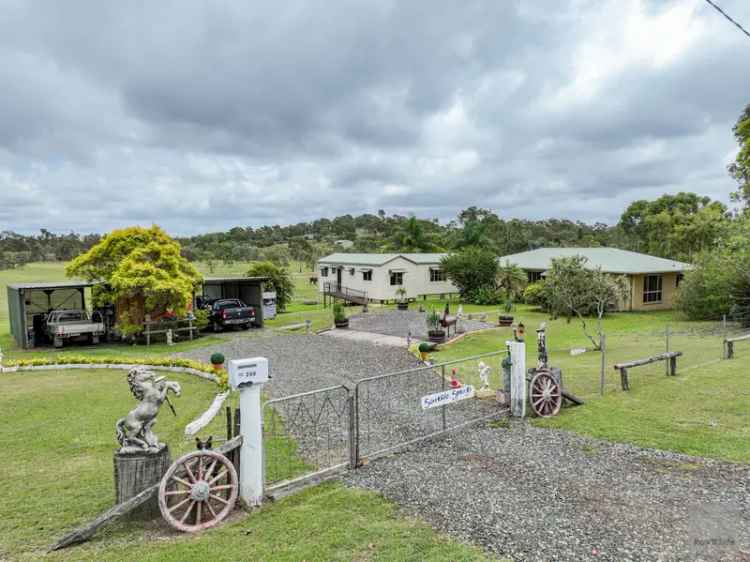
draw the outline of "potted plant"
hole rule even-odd
[[[498,322],[499,326],[511,326],[514,320],[514,316],[508,313],[512,312],[513,307],[513,303],[511,299],[508,299],[505,304],[504,307],[505,314],[499,315]]]
[[[211,355],[210,360],[211,365],[212,364],[213,368],[216,372],[223,370],[223,366],[225,362],[225,357],[222,353],[216,352]]]
[[[407,293],[405,287],[400,287],[396,290],[397,300],[397,310],[408,310],[408,305],[409,305],[408,301],[406,297]]]
[[[445,332],[440,323],[440,316],[435,309],[431,309],[426,318],[426,322],[428,330],[428,338],[431,342],[442,343],[445,339]]]
[[[349,320],[345,313],[344,306],[340,303],[336,303],[333,307],[334,324],[336,328],[349,328]]]
[[[428,356],[428,352],[434,351],[435,347],[434,343],[421,342],[418,347],[419,353],[420,353],[420,357],[423,362],[427,362],[429,357]]]

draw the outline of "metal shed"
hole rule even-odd
[[[262,327],[264,319],[263,308],[263,301],[264,283],[269,279],[266,277],[224,277],[220,278],[204,278],[202,286],[202,299],[235,298],[241,299],[246,304],[256,308],[256,316],[258,325]]]
[[[8,307],[11,333],[20,347],[25,348],[34,347],[35,343],[39,341],[38,334],[42,334],[45,316],[51,311],[57,310],[86,309],[86,298],[85,289],[91,287],[94,283],[79,281],[65,281],[60,282],[14,284],[7,287]]]

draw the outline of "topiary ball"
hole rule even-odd
[[[225,360],[225,356],[221,353],[216,352],[211,355],[210,360],[211,364],[216,365],[220,365],[224,364]]]

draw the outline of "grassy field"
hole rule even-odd
[[[631,313],[613,314],[604,320],[607,343],[604,397],[599,392],[601,353],[591,350],[591,343],[583,335],[580,324],[576,321],[552,320],[539,311],[521,305],[515,313],[517,321],[523,321],[527,327],[527,368],[536,365],[536,326],[546,321],[551,364],[562,368],[565,387],[586,400],[586,406],[564,409],[557,418],[534,421],[541,426],[567,429],[596,437],[735,461],[750,462],[750,409],[747,405],[750,394],[750,378],[746,373],[750,360],[750,343],[731,361],[721,361],[723,328],[711,323],[686,322],[671,312]],[[512,337],[510,328],[500,328],[470,335],[432,356],[432,361],[441,362],[502,349],[505,341]],[[621,391],[619,374],[612,368],[615,363],[649,356],[666,350],[666,326],[671,330],[670,350],[684,352],[678,363],[678,377],[666,377],[664,363],[657,363],[630,370],[630,392]],[[459,364],[459,379],[477,386],[479,382],[476,360]],[[498,360],[486,361],[493,367],[491,386],[501,387],[501,372]],[[589,348],[582,355],[570,355],[573,348]]]
[[[0,495],[0,560],[42,558],[45,547],[75,526],[90,519],[113,504],[112,453],[115,447],[113,426],[116,418],[126,413],[133,403],[122,372],[109,370],[64,371],[2,374],[0,398],[0,425],[3,429],[3,446],[14,453],[5,457],[0,475],[0,486],[7,492]],[[240,512],[224,526],[193,536],[177,535],[159,523],[118,522],[102,530],[90,543],[44,557],[53,560],[322,560],[486,560],[478,550],[443,539],[423,523],[397,516],[393,506],[375,494],[347,489],[338,485],[325,485],[265,507],[249,516]],[[169,375],[183,386],[183,396],[174,399],[177,417],[164,410],[155,429],[160,438],[170,444],[173,458],[195,446],[183,436],[183,428],[212,402],[215,386],[188,375]],[[224,435],[223,416],[219,416],[201,435]]]

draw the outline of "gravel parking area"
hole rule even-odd
[[[526,561],[577,560],[658,561],[750,560],[750,467],[593,440],[565,432],[535,428],[525,422],[511,421],[506,428],[484,423],[438,442],[422,444],[402,454],[380,459],[346,476],[346,484],[378,491],[402,506],[407,513],[416,515],[459,539],[477,544],[501,557]]]
[[[371,312],[350,317],[349,322],[350,329],[401,337],[407,337],[410,331],[413,338],[427,339],[426,313],[415,310],[400,311],[396,310],[384,310]],[[468,320],[465,315],[460,322],[460,327],[463,331],[468,332],[494,327],[492,324],[474,319]],[[451,314],[456,314],[456,308],[452,307]]]

